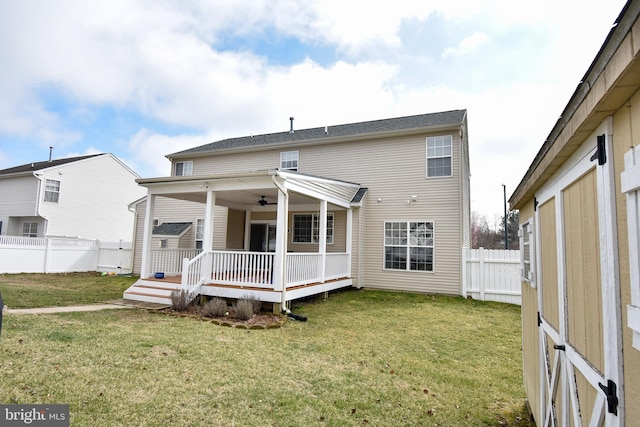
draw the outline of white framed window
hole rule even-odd
[[[45,184],[44,201],[54,203],[58,203],[59,199],[60,187],[60,181],[50,179],[46,179]]]
[[[22,236],[25,237],[37,237],[37,233],[38,223],[36,222],[26,222],[24,223],[23,224],[23,231]]]
[[[153,227],[156,227],[160,225],[160,219],[158,218],[154,218],[153,221]]]
[[[299,151],[290,151],[286,152],[280,152],[280,170],[286,170],[297,171],[298,169],[299,155]]]
[[[384,269],[412,271],[423,271],[434,272],[434,223],[426,221],[411,221],[393,222],[389,221],[384,223]]]
[[[428,137],[427,140],[427,177],[443,177],[452,175],[452,135],[442,135],[444,136]]]
[[[160,248],[168,248],[168,239],[161,239],[160,242]]]
[[[293,228],[292,243],[319,243],[320,225],[320,215],[316,213],[311,214],[293,214]],[[334,218],[333,213],[327,213],[327,231],[326,244],[333,244],[334,226]]]
[[[191,161],[186,161],[182,162],[179,162],[175,163],[175,176],[191,176],[193,173],[193,162]]]
[[[520,242],[520,258],[521,280],[528,283],[531,287],[535,287],[535,247],[534,224],[533,218],[529,218],[528,220],[520,225],[518,233]]]
[[[204,219],[196,219],[195,243],[196,250],[197,249],[203,249],[204,231]]]

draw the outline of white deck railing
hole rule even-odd
[[[182,274],[182,284],[188,289],[194,288],[203,283],[213,283],[246,287],[253,287],[267,289],[274,289],[273,275],[275,254],[271,252],[217,251],[203,252],[192,259],[183,258],[180,270]],[[287,288],[311,284],[333,279],[350,276],[349,265],[349,255],[345,253],[326,253],[324,279],[322,275],[322,254],[316,253],[287,253],[287,269],[285,278]],[[163,255],[167,257],[176,256],[177,252],[168,250]],[[175,261],[171,261],[166,265],[175,265]]]
[[[182,271],[184,258],[191,259],[197,256],[203,250],[199,249],[153,249],[151,252],[151,267],[150,274],[152,275],[157,272],[162,272],[168,275],[177,275],[183,272]]]
[[[212,251],[211,264],[211,277],[213,282],[223,284],[273,289],[273,279],[272,275],[274,258],[275,254],[268,252],[221,251]]]

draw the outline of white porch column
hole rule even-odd
[[[347,277],[351,278],[352,276],[351,272],[352,264],[352,250],[353,230],[352,232],[353,226],[353,209],[348,207],[347,211],[346,226],[347,227],[346,232],[346,251],[348,256],[347,271],[348,276]]]
[[[205,214],[204,223],[203,250],[210,251],[213,247],[213,234],[214,212],[215,200],[216,196],[213,191],[207,191]]]
[[[150,276],[151,260],[151,248],[155,203],[156,195],[148,193],[147,196],[147,200],[144,224],[143,235],[140,278],[145,279]]]
[[[276,239],[276,245],[274,257],[273,276],[273,282],[274,290],[283,292],[281,301],[283,310],[285,308],[286,276],[287,237],[288,219],[288,194],[281,189],[278,193],[277,212]]]
[[[252,212],[249,208],[245,212],[245,218],[244,239],[244,243],[243,247],[245,251],[249,251],[250,249],[250,238],[251,224]]]
[[[319,220],[320,224],[319,237],[319,252],[321,255],[320,282],[325,283],[326,263],[326,252],[327,230],[327,200],[320,200],[320,216]]]

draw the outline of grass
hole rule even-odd
[[[99,273],[91,272],[92,273],[46,274],[0,274],[0,290],[5,304],[11,308],[26,308],[56,306],[64,306],[97,303],[112,299],[121,298],[124,291],[135,282],[137,278],[124,276],[103,276]]]
[[[222,327],[198,320],[133,309],[47,315],[5,315],[0,346],[0,403],[69,403],[72,425],[147,426],[184,425],[247,426],[531,426],[525,410],[521,371],[520,307],[440,296],[352,290],[332,294],[328,300],[310,300],[293,306],[293,312],[308,316],[308,322],[289,322],[281,329],[251,330]]]

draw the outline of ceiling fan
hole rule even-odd
[[[276,202],[268,202],[265,198],[266,196],[264,195],[260,195],[261,199],[257,201],[260,206],[270,205],[274,205],[278,203]]]

